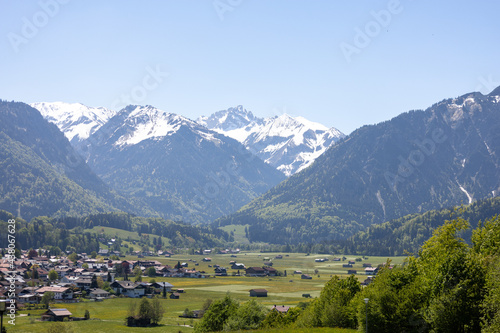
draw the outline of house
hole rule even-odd
[[[372,267],[372,264],[370,263],[363,263],[362,266],[362,267],[366,268],[364,267]]]
[[[70,319],[71,315],[73,314],[66,309],[64,308],[52,308],[54,309],[49,309],[41,315],[42,321],[62,321],[66,318]]]
[[[252,289],[249,291],[250,295],[248,296],[253,297],[267,297],[267,295],[268,291],[265,289]]]
[[[361,285],[365,285],[365,286],[370,284],[373,280],[373,276],[368,276],[361,284]]]
[[[302,274],[302,271],[298,270],[295,270],[293,274]]]
[[[290,307],[288,306],[280,306],[274,305],[272,309],[271,308],[271,312],[273,310],[280,312],[280,313],[285,314],[289,311]]]
[[[36,290],[36,293],[40,295],[41,296],[46,292],[53,292],[54,294],[54,299],[57,300],[69,300],[73,299],[73,290],[67,287],[51,286],[46,286],[40,288]]]
[[[357,274],[357,271],[355,270],[347,270],[347,274]]]
[[[374,267],[366,267],[365,270],[365,274],[368,275],[376,275],[377,271],[378,273],[378,268]]]
[[[265,272],[266,270],[266,275],[271,276],[277,276],[278,274],[277,270],[271,267],[264,267]]]
[[[343,264],[342,267],[345,268],[351,268],[354,266],[351,264]]]
[[[227,276],[227,272],[226,268],[222,267],[216,267],[214,270],[216,276]]]
[[[301,277],[301,279],[311,279],[313,278],[309,275],[307,274],[302,274]]]
[[[145,292],[146,288],[144,285],[137,283],[129,281],[114,281],[110,286],[117,294],[121,294],[128,297],[135,298],[139,298],[145,295]]]
[[[166,292],[171,292],[173,285],[167,282],[155,282],[150,286],[160,293],[165,289]]]
[[[99,288],[94,288],[96,289],[91,289],[90,294],[89,292],[89,297],[94,299],[99,298],[108,298],[110,293],[104,290]]]
[[[245,269],[245,267],[243,263],[232,263],[232,264],[231,268],[233,269],[237,269],[237,270],[241,269]]]
[[[247,276],[261,277],[266,276],[267,272],[264,268],[260,267],[250,267],[246,269],[245,272]]]
[[[172,293],[171,293],[169,297],[171,299],[178,299],[180,298],[180,294],[176,292]]]
[[[25,294],[23,295],[19,295],[18,298],[19,303],[26,304],[39,304],[41,301],[42,296],[35,294]]]
[[[207,262],[211,262],[212,259],[207,257],[206,257],[202,259],[202,261]]]

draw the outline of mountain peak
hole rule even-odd
[[[80,141],[86,139],[117,113],[112,110],[101,107],[89,107],[81,103],[49,102],[30,103],[30,106],[38,110],[45,119],[59,127],[61,130],[70,141]]]
[[[496,88],[491,92],[489,92],[491,93],[487,95],[490,96],[500,96],[500,86],[499,86]]]
[[[302,117],[294,117],[286,113],[267,118],[258,118],[241,106],[217,112],[208,117],[199,118],[198,123],[241,142],[252,152],[288,176],[297,172],[311,164],[314,159],[320,155],[331,145],[344,136],[341,132],[334,128],[329,130],[326,126],[308,120]]]

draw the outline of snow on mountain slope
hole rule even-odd
[[[167,136],[170,136],[178,132],[183,125],[202,139],[218,143],[219,140],[212,135],[205,127],[189,119],[179,115],[160,110],[152,106],[133,106],[131,105],[120,111],[117,115],[116,119],[113,118],[111,126],[107,124],[103,128],[107,130],[113,128],[113,145],[118,147],[135,145],[147,139],[160,140]]]
[[[346,135],[334,128],[329,129],[324,125],[310,121],[302,117],[292,117],[286,114],[266,119],[255,117],[252,112],[245,110],[241,105],[235,108],[219,111],[208,117],[200,117],[197,121],[208,128],[235,139],[242,143],[252,152],[268,163],[289,176],[307,167],[319,156],[334,143]]]
[[[80,141],[86,139],[110,119],[117,112],[101,107],[89,107],[79,103],[74,103],[54,102],[50,103],[44,102],[39,103],[33,103],[29,105],[38,110],[46,120],[56,125],[65,135],[70,141]]]
[[[198,223],[210,221],[235,211],[286,178],[270,165],[255,157],[238,141],[216,132],[182,116],[157,109],[151,106],[129,105],[120,111],[105,124],[77,147],[79,152],[93,169],[108,185],[124,195],[136,197],[146,203],[164,217]]]

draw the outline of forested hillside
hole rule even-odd
[[[154,214],[143,204],[135,201],[134,204],[115,193],[94,174],[79,155],[74,150],[64,135],[60,132],[56,126],[47,122],[38,111],[23,103],[0,101],[0,167],[2,171],[0,175],[0,209],[15,212],[19,209],[21,216],[27,219],[41,215],[52,216],[83,215],[92,213],[121,210],[145,214]]]
[[[380,124],[362,127],[340,141],[321,156],[307,169],[291,177],[241,209],[236,213],[216,221],[217,225],[238,224],[249,224],[248,231],[251,240],[283,244],[329,240],[344,240],[371,225],[395,219],[405,215],[470,203],[476,200],[497,196],[500,190],[500,96],[493,94],[470,93],[457,98],[444,100],[423,111],[410,111]]]
[[[97,226],[113,228],[135,232],[139,234],[149,234],[157,237],[148,238],[141,243],[158,249],[162,248],[191,247],[195,248],[221,246],[226,243],[232,241],[232,236],[222,230],[215,230],[207,226],[194,226],[156,218],[143,218],[120,212],[91,215],[83,217],[50,218],[45,216],[35,217],[28,221],[18,218],[6,211],[0,211],[0,227],[7,231],[7,220],[16,218],[16,245],[18,249],[41,248],[49,249],[54,255],[62,251],[91,253],[93,251],[99,252],[99,248],[108,248],[107,239],[103,240],[104,236],[86,230]],[[123,239],[118,239],[112,246],[112,250],[123,251],[120,244]],[[3,236],[0,240],[0,247],[7,248],[7,238]],[[155,246],[163,243],[166,246],[158,248]],[[163,242],[157,242],[161,237],[165,238]]]

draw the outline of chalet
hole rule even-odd
[[[157,261],[153,260],[141,260],[136,262],[136,265],[138,265],[142,268],[146,269],[150,267],[161,266],[161,263]]]
[[[377,271],[378,273],[378,268],[376,267],[366,267],[365,270],[365,274],[368,275],[376,275]]]
[[[121,294],[128,297],[135,298],[139,298],[145,295],[145,292],[146,288],[144,285],[137,283],[129,281],[114,281],[110,286],[117,294]]]
[[[277,270],[271,267],[264,267],[265,272],[266,270],[266,275],[271,276],[277,276],[278,274]]]
[[[245,265],[242,263],[232,263],[231,269],[237,269],[237,270],[241,269],[245,269]]]
[[[347,270],[347,274],[357,274],[357,270]]]
[[[273,266],[273,262],[269,261],[265,261],[264,264],[266,266]]]
[[[171,293],[169,297],[171,299],[178,299],[180,298],[180,294],[176,292],[172,293]]]
[[[227,276],[227,272],[226,268],[222,267],[216,267],[214,270],[216,276]]]
[[[41,315],[42,321],[63,321],[65,318],[70,319],[71,315],[73,314],[66,309],[64,308],[52,308],[54,309],[49,309]]]
[[[250,267],[246,269],[245,272],[247,276],[252,276],[256,277],[259,276],[261,277],[266,276],[267,272],[264,268],[260,267]]]
[[[156,282],[152,284],[151,287],[154,288],[157,293],[162,293],[165,288],[166,292],[171,292],[173,285],[167,282]]]
[[[268,291],[265,289],[252,289],[249,291],[250,295],[248,296],[253,297],[267,297],[267,295]]]
[[[110,293],[104,290],[99,288],[94,288],[96,289],[92,289],[89,294],[89,297],[94,299],[101,298],[108,298]]]
[[[57,300],[69,300],[73,299],[73,290],[67,287],[51,286],[46,286],[36,290],[36,293],[41,296],[46,292],[53,292],[54,294],[54,299]]]
[[[193,270],[184,270],[184,272],[183,277],[192,278],[199,278],[204,277],[199,271]]]
[[[61,266],[63,267],[57,267],[55,270],[58,274],[59,277],[62,278],[66,276],[67,275],[71,274],[74,270],[73,268],[65,266]]]
[[[202,259],[202,261],[206,262],[210,262],[213,260],[210,258],[206,257]]]
[[[280,306],[274,305],[272,309],[270,310],[272,311],[274,311],[272,310],[277,311],[283,314],[285,314],[289,311],[290,307],[288,306]]]
[[[370,263],[364,263],[363,262],[362,267],[366,268],[367,267],[372,267],[372,264]]]
[[[19,303],[24,304],[39,304],[41,301],[42,296],[35,294],[25,294],[23,295],[19,295],[18,298]]]
[[[300,274],[298,275],[302,274],[302,271],[298,270],[295,270],[293,274]]]
[[[311,279],[313,278],[309,275],[307,274],[302,274],[301,277],[301,279]]]
[[[82,289],[89,289],[91,285],[92,281],[92,277],[88,276],[80,276],[71,282],[74,284],[79,288]]]
[[[370,284],[373,280],[373,276],[368,276],[361,284],[361,285],[365,285],[365,286]]]

